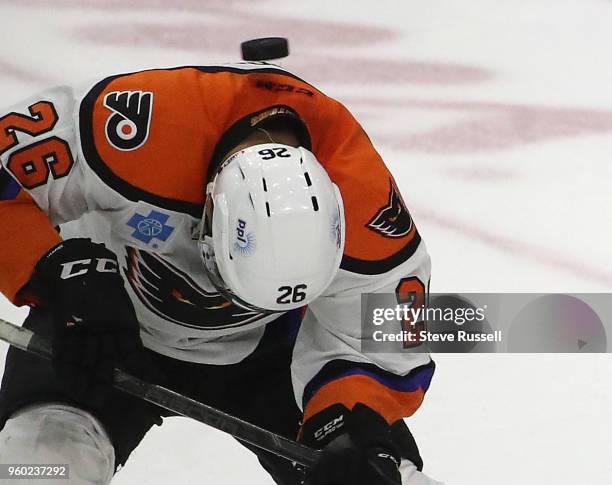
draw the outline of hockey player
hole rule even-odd
[[[438,483],[424,476],[418,449],[403,419],[418,410],[435,368],[425,353],[364,354],[360,348],[360,294],[371,292],[425,295],[431,269],[428,254],[392,177],[360,126],[343,106],[289,72],[269,64],[247,64],[161,69],[112,76],[82,90],[63,87],[44,92],[0,114],[0,289],[13,303],[33,307],[24,325],[53,341],[53,365],[16,349],[9,350],[0,395],[0,463],[69,463],[71,484],[106,485],[154,423],[159,425],[168,412],[111,388],[112,369],[117,366],[278,433],[324,451],[320,462],[304,474],[283,459],[254,448],[262,464],[278,484],[417,485]]]

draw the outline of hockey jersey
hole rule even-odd
[[[241,63],[229,65],[157,69],[112,76],[82,88],[57,87],[0,113],[0,290],[16,304],[28,304],[21,289],[26,285],[39,258],[64,237],[88,237],[107,246],[118,255],[125,285],[136,310],[145,347],[181,360],[221,365],[239,362],[254,351],[267,325],[279,315],[261,314],[232,305],[219,295],[205,276],[195,240],[202,215],[206,181],[227,152],[253,130],[274,120],[292,124],[300,134],[301,144],[312,151],[341,191],[345,207],[346,241],[341,268],[328,289],[306,309],[293,350],[292,374],[296,400],[307,416],[338,401],[350,407],[358,400],[372,406],[391,422],[418,409],[434,369],[428,354],[407,352],[367,354],[361,351],[361,293],[414,291],[426,293],[431,264],[424,245],[392,177],[362,128],[341,104],[286,70],[266,63]]]

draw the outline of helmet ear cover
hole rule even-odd
[[[205,268],[211,282],[227,299],[247,309],[262,312],[283,312],[306,305],[321,294],[335,277],[342,258],[345,236],[342,198],[339,190],[313,155],[305,149],[276,144],[263,144],[250,147],[233,155],[221,164],[212,181],[208,184],[199,244]],[[240,234],[242,229],[252,245],[240,248],[234,238],[246,242],[234,233]],[[287,289],[292,290],[293,298],[287,299],[281,293]],[[279,158],[273,161],[275,152]]]

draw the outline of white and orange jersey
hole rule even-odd
[[[366,402],[392,421],[417,409],[433,371],[428,355],[420,353],[364,354],[360,352],[360,297],[365,292],[426,292],[431,268],[427,252],[391,175],[365,133],[344,106],[287,71],[266,63],[243,63],[231,65],[159,69],[112,76],[82,90],[59,86],[0,113],[0,290],[16,304],[29,303],[25,289],[37,259],[64,237],[89,237],[105,244],[118,255],[127,289],[141,324],[143,341],[150,349],[178,359],[223,365],[241,361],[255,349],[267,325],[279,315],[263,315],[234,306],[217,294],[204,273],[195,240],[202,213],[206,180],[225,154],[251,131],[275,119],[293,124],[300,133],[302,144],[313,152],[343,193],[346,222],[346,245],[339,273],[326,292],[308,307],[296,340],[292,365],[296,400],[311,414],[333,402]],[[61,225],[61,236],[54,227]]]

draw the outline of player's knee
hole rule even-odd
[[[0,434],[0,462],[20,464],[67,464],[69,468],[69,479],[65,481],[65,485],[108,485],[114,473],[114,451],[110,439],[99,422],[89,413],[67,405],[51,403],[44,403],[25,408],[10,416]],[[33,483],[43,485],[47,480],[36,479]],[[30,480],[19,480],[24,485]]]

